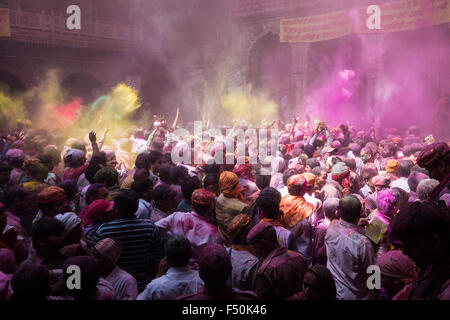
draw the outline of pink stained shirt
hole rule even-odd
[[[208,222],[205,218],[194,212],[176,212],[156,222],[156,226],[157,226],[173,234],[180,234],[187,238],[191,243],[193,251],[192,258],[197,261],[201,250],[206,244],[214,243],[222,244],[222,240],[218,231],[217,227]]]

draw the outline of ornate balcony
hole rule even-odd
[[[106,24],[95,21],[89,21],[81,16],[81,30],[68,30],[66,27],[66,22],[69,15],[63,15],[44,12],[36,13],[12,9],[10,11],[11,35],[11,40],[31,43],[51,45],[53,46],[76,47],[112,50],[131,50],[143,47],[143,34],[141,25],[133,26],[125,26]]]

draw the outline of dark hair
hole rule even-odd
[[[154,150],[149,153],[149,163],[150,165],[154,164],[157,160],[161,159],[163,156],[162,152],[155,150]]]
[[[32,229],[32,242],[33,248],[38,249],[38,241],[42,239],[47,238],[51,235],[57,232],[64,232],[65,227],[63,223],[57,219],[47,217],[43,217],[35,223]]]
[[[204,247],[201,253],[199,264],[199,274],[200,278],[204,281],[205,287],[213,289],[219,289],[225,286],[227,281],[231,274],[232,270],[232,266],[230,258],[227,251],[224,247],[217,244],[209,244]],[[211,247],[215,247],[222,251],[222,254],[218,253],[215,253],[216,258],[214,260],[215,263],[211,263],[211,261],[203,261],[206,260],[213,260],[211,257],[204,259],[204,256],[208,254]]]
[[[352,195],[349,195],[340,200],[339,205],[339,213],[341,218],[347,222],[351,223],[355,223],[356,220],[360,217],[361,211],[362,206],[360,200],[356,197]]]
[[[119,175],[117,170],[113,168],[109,167],[104,167],[95,174],[94,179],[96,182],[100,183],[104,183],[107,188],[117,185],[119,181]]]
[[[173,164],[171,152],[167,152],[163,154],[162,161],[170,165],[175,165]]]
[[[309,269],[308,272],[314,275],[316,280],[317,287],[321,297],[321,300],[336,300],[336,288],[335,281],[331,272],[328,268],[320,264],[316,264]]]
[[[56,165],[61,162],[61,150],[57,149],[51,149],[45,152],[45,154],[49,155],[52,159],[52,164],[55,165]]]
[[[219,174],[220,170],[220,166],[221,165],[213,163],[215,164],[206,164],[204,168],[206,174]]]
[[[410,160],[403,160],[399,162],[398,168],[398,172],[400,177],[408,177],[411,171],[411,169],[414,165],[414,163]]]
[[[135,180],[132,184],[130,189],[137,193],[137,194],[140,198],[143,194],[143,193],[147,192],[149,187],[154,185],[153,184],[152,181],[148,180],[150,179],[147,179],[143,180]]]
[[[188,239],[181,235],[175,234],[168,239],[165,246],[165,250],[168,264],[173,267],[182,267],[188,265],[190,259],[192,255],[192,250],[191,245]]]
[[[13,292],[11,299],[11,301],[21,301],[25,300],[34,301],[44,301],[49,292],[50,282],[50,277],[47,268],[40,264],[26,263],[21,265],[15,273],[11,281],[11,285]]]
[[[172,183],[177,183],[178,179],[187,175],[188,173],[188,169],[185,167],[181,165],[177,165],[179,166],[172,167],[171,170],[171,179]]]
[[[256,205],[263,213],[264,217],[274,219],[278,219],[280,211],[279,207],[281,199],[281,195],[279,191],[271,187],[268,187],[261,191],[259,196],[256,200]]]
[[[438,235],[445,249],[448,251],[450,250],[450,216],[447,210],[444,209],[435,202],[427,201],[423,202],[411,202],[406,209],[402,210],[394,217],[391,226],[391,238],[399,240],[405,244],[412,240],[431,236],[434,234]]]
[[[134,181],[141,180],[149,180],[150,174],[149,170],[141,168],[136,170],[133,176]]]
[[[283,174],[283,183],[286,187],[288,179],[292,176],[298,174],[298,171],[299,170],[291,168],[293,169],[287,169]]]
[[[201,183],[198,177],[190,177],[181,184],[181,190],[183,195],[186,200],[191,200],[192,195],[194,191],[195,190],[200,188],[201,187]]]
[[[356,170],[356,162],[354,158],[346,158],[345,157],[344,162],[350,170]]]
[[[102,183],[94,183],[89,186],[86,192],[86,193],[85,197],[87,206],[97,199],[93,199],[92,200],[91,202],[91,198],[95,197],[96,198],[98,195],[98,191],[102,188],[106,188],[106,186]]]
[[[217,174],[207,174],[204,179],[203,182],[204,188],[206,189],[210,186],[218,185],[219,183],[220,176]]]
[[[161,201],[171,197],[175,198],[177,195],[176,191],[173,190],[168,186],[164,184],[160,184],[159,186],[154,189],[154,199],[157,204]]]
[[[149,154],[144,152],[139,154],[138,155],[135,161],[135,167],[138,169],[142,168],[145,169],[149,169],[150,165],[150,161]]]
[[[107,161],[105,153],[102,152],[101,154],[97,156],[93,156],[89,162],[89,164],[87,168],[86,167],[85,175],[86,179],[91,183],[94,183],[94,177],[97,172],[101,169],[100,164],[105,165]]]
[[[263,190],[265,188],[270,186],[271,176],[272,175],[265,175],[258,172],[260,170],[257,170],[255,176],[255,182],[259,190]]]
[[[331,198],[327,198],[323,203],[323,208],[324,216],[329,219],[332,220],[338,218],[336,211],[339,207],[340,200],[338,198],[334,198],[330,197]]]
[[[76,182],[73,180],[65,180],[58,186],[61,188],[65,191],[67,200],[68,199],[73,199],[78,192],[78,188]]]
[[[306,160],[306,165],[310,167],[312,169],[318,166],[320,166],[320,161],[315,158],[310,158]]]
[[[314,146],[310,144],[306,144],[304,147],[304,151],[306,155],[307,154],[310,159],[313,155],[315,150],[315,147]]]
[[[192,208],[194,211],[202,216],[207,216],[211,210],[211,206],[209,205],[203,205],[193,202],[192,204]]]
[[[7,189],[6,193],[2,196],[1,201],[1,202],[5,207],[9,207],[13,204],[15,200],[22,200],[26,198],[27,196],[29,194],[20,187],[12,187],[14,188]]]
[[[47,153],[43,154],[41,154],[38,158],[42,164],[51,164],[53,167],[53,163],[51,155]]]
[[[100,278],[98,264],[93,256],[75,256],[67,259],[62,266],[65,283],[71,274],[67,270],[70,266],[75,265],[80,268],[80,289],[72,289],[67,291],[69,295],[73,296],[74,293],[77,292],[74,296],[82,299],[92,296],[97,290],[97,284]]]
[[[169,184],[171,184],[171,170],[172,166],[167,164],[162,164],[159,170],[159,177],[162,182]]]
[[[126,218],[133,217],[138,208],[139,202],[139,197],[136,192],[132,190],[122,189],[114,199],[114,205],[118,210],[117,215],[121,218]]]

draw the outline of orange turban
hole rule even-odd
[[[398,161],[394,159],[391,159],[387,161],[386,166],[386,172],[392,173],[396,173],[398,170]]]
[[[302,175],[305,179],[308,187],[315,185],[315,184],[317,177],[315,174],[307,172],[307,173],[300,174]]]
[[[229,171],[225,171],[221,173],[219,180],[219,186],[221,193],[223,193],[225,197],[231,198],[235,198],[240,200],[243,202],[245,202],[243,197],[240,191],[241,191],[240,185],[239,183],[238,176],[234,173]]]
[[[39,192],[37,196],[39,204],[45,204],[52,203],[64,200],[66,199],[66,195],[64,189],[63,189],[59,187],[51,186],[44,189],[40,192]]]

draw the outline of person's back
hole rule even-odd
[[[200,278],[197,270],[191,270],[188,265],[192,252],[191,246],[188,239],[180,235],[176,235],[168,239],[165,247],[167,262],[170,268],[168,269],[167,273],[151,281],[146,288],[137,298],[137,300],[176,300],[177,297],[187,295],[194,294],[205,284]]]
[[[369,239],[364,235],[364,231],[356,225],[359,220],[361,209],[361,202],[354,196],[350,195],[341,200],[339,204],[339,212],[341,219],[332,223],[329,227],[326,233],[325,240],[327,255],[327,267],[332,273],[336,283],[337,298],[341,300],[360,300],[369,299],[369,290],[366,285],[367,275],[367,267],[371,265],[375,264],[375,254],[373,248]]]
[[[325,242],[325,236],[328,228],[331,223],[335,220],[339,218],[337,212],[339,201],[339,199],[335,198],[328,198],[323,205],[323,209],[325,218],[318,221],[317,225],[314,230],[314,245],[312,259],[312,265],[319,264],[326,265],[327,261],[326,249]]]
[[[231,288],[227,283],[229,277],[230,277],[232,269],[230,258],[226,250],[223,246],[216,244],[209,244],[202,249],[199,261],[199,275],[205,285],[195,294],[182,296],[177,299],[182,300],[256,300],[257,298],[253,292],[247,291],[241,291]]]
[[[258,256],[263,259],[257,273],[255,282],[256,292],[259,298],[264,300],[287,299],[302,289],[303,279],[307,269],[306,262],[300,253],[288,250],[278,244],[275,230],[268,222],[261,222],[254,227],[247,236],[247,240],[250,245]]]
[[[149,220],[136,218],[135,213],[138,207],[139,198],[136,193],[130,190],[122,190],[115,200],[115,206],[118,210],[118,219],[100,226],[95,233],[94,238],[95,243],[104,238],[111,238],[117,241],[122,249],[122,253],[117,263],[118,266],[132,275],[138,283],[138,292],[142,291],[148,283],[152,280],[156,273],[157,264],[163,256],[163,239],[157,227]]]
[[[232,272],[230,281],[232,288],[245,291],[255,291],[255,278],[260,265],[259,259],[253,254],[251,249],[248,245],[246,239],[249,232],[254,225],[247,214],[240,214],[233,219],[231,228],[232,240],[233,240],[231,248],[226,248],[230,256],[232,267]]]
[[[214,201],[214,194],[204,189],[196,189],[192,195],[193,212],[176,212],[156,222],[156,226],[170,233],[184,235],[191,243],[193,252],[192,257],[193,262],[196,262],[199,256],[202,247],[210,243],[217,243],[221,244],[222,240],[216,226],[209,223],[208,218],[212,206]]]
[[[413,295],[416,299],[425,300],[450,300],[450,242],[449,238],[450,232],[450,218],[447,210],[441,207],[437,201],[426,201],[424,202],[414,202],[407,208],[399,212],[393,219],[390,237],[395,241],[400,241],[402,245],[402,252],[411,258],[415,264],[420,270],[417,283],[413,290]]]
[[[239,214],[248,212],[248,207],[243,198],[240,192],[241,191],[237,175],[231,172],[225,171],[221,174],[219,181],[219,185],[221,193],[216,202],[216,217],[219,231],[225,244],[231,244],[231,239],[229,231],[233,218]]]

